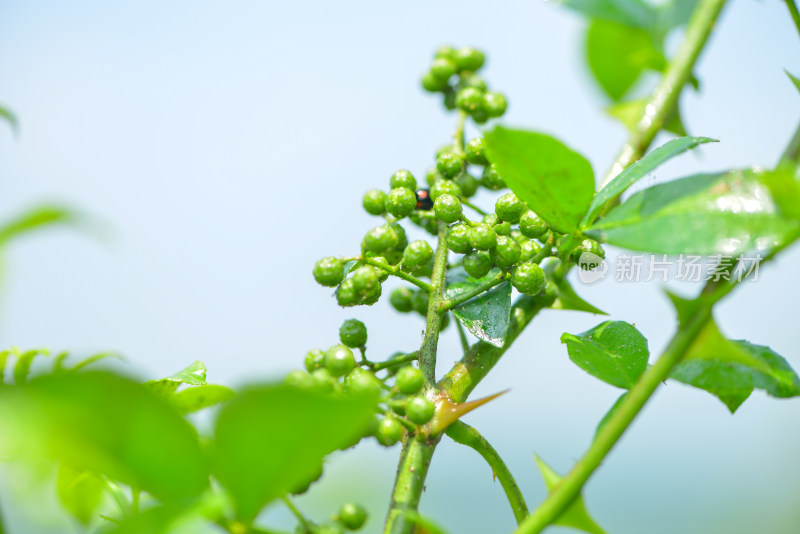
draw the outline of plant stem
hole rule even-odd
[[[650,97],[645,107],[645,112],[628,142],[624,146],[600,187],[604,186],[625,168],[643,156],[657,134],[676,107],[681,91],[691,77],[693,68],[706,43],[726,0],[701,0],[694,12],[688,25],[683,42],[667,69],[663,78]],[[606,206],[612,207],[613,202]]]
[[[378,371],[387,368],[400,365],[405,365],[405,364],[419,359],[419,352],[414,352],[409,354],[408,354],[382,362],[374,363],[371,367],[373,371]]]
[[[445,432],[448,436],[456,442],[471,448],[480,454],[492,469],[493,477],[499,479],[508,500],[517,523],[520,524],[528,514],[528,509],[520,490],[513,476],[497,452],[481,434],[474,428],[460,421],[456,421],[449,426]]]
[[[444,312],[450,310],[467,301],[483,293],[505,281],[508,277],[507,273],[502,272],[490,280],[479,285],[471,289],[449,299],[445,299],[440,302],[440,311]]]
[[[390,508],[385,527],[384,534],[411,534],[414,529],[414,523],[406,520],[405,515],[406,511],[417,511],[427,473],[438,439],[431,442],[418,440],[414,435],[409,435],[404,443],[398,468]]]
[[[786,3],[789,10],[795,26],[797,30],[800,36],[800,12],[798,12],[798,8],[794,0],[786,0]]]
[[[390,274],[398,277],[430,293],[432,289],[431,285],[399,269],[374,260],[371,258],[364,257],[359,259],[367,264],[381,269]]]
[[[487,212],[471,202],[465,198],[462,197],[461,202],[463,204],[470,208],[482,216],[486,216]]]
[[[427,316],[426,331],[419,354],[420,368],[430,385],[435,382],[435,374],[436,356],[442,316],[443,312],[439,309],[443,298],[447,263],[448,250],[446,240],[448,229],[446,224],[439,220],[438,227],[438,240],[431,277],[430,295]]]
[[[305,532],[312,532],[312,526],[310,523],[291,500],[288,496],[283,496],[281,499],[289,510],[295,517],[300,525],[301,525]]]
[[[779,164],[797,164],[800,159],[800,124],[795,131],[793,136],[781,156]]]

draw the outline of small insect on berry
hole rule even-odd
[[[420,189],[416,191],[416,210],[431,210],[433,207],[433,201],[430,196],[430,193],[428,189]]]

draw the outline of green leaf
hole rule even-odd
[[[578,229],[578,224],[588,209],[594,194],[594,175],[590,164],[585,158],[556,139],[544,134],[526,131],[509,129],[499,126],[483,135],[488,157],[497,168],[499,174],[514,193],[553,228],[562,233],[570,233]]]
[[[105,372],[47,374],[18,387],[0,389],[0,450],[60,461],[76,469],[101,474],[148,492],[163,502],[183,500],[200,494],[208,487],[208,471],[196,432],[169,404],[152,393],[145,385]]]
[[[607,203],[614,198],[620,195],[636,182],[651,172],[666,161],[701,144],[711,142],[719,142],[715,139],[704,137],[682,137],[669,141],[651,152],[643,158],[627,167],[614,178],[595,195],[588,213],[582,222],[583,226],[591,224]]]
[[[800,180],[797,176],[797,169],[790,165],[786,165],[772,171],[764,172],[761,176],[763,183],[768,187],[773,198],[784,216],[796,220],[800,220]]]
[[[195,361],[195,362],[178,372],[166,378],[168,379],[191,385],[205,385],[207,370],[205,364],[201,361]]]
[[[636,132],[639,123],[644,116],[645,107],[648,105],[648,98],[615,103],[610,106],[605,110],[612,116],[617,119],[632,133]],[[672,112],[667,117],[662,129],[680,136],[686,136],[687,132],[681,115],[679,106],[676,105]]]
[[[557,285],[558,289],[558,295],[556,301],[550,306],[554,309],[581,311],[602,315],[608,315],[607,313],[594,306],[583,299],[577,294],[572,286],[566,279],[562,279]]]
[[[101,530],[101,534],[166,534],[172,531],[174,526],[182,519],[182,515],[187,511],[187,503],[171,503],[167,505],[152,506],[138,514],[129,516],[117,524]]]
[[[595,439],[604,427],[619,408],[622,403],[629,393],[627,391],[621,395],[615,402],[598,424],[595,433]]]
[[[626,95],[646,69],[661,71],[666,63],[663,53],[655,46],[653,37],[648,31],[614,22],[593,20],[587,30],[586,45],[586,56],[589,67],[600,86],[612,100],[618,101]]]
[[[171,403],[182,413],[192,413],[215,405],[223,402],[233,397],[234,393],[230,388],[219,385],[207,384],[188,388],[173,394],[170,398]]]
[[[11,127],[14,134],[17,134],[19,130],[19,123],[16,115],[7,108],[3,106],[0,106],[0,118],[6,121]]]
[[[332,397],[282,386],[261,386],[242,392],[224,406],[220,412],[215,428],[216,444],[213,456],[216,475],[234,498],[238,518],[246,522],[252,520],[267,503],[307,480],[319,471],[323,457],[339,448],[348,446],[365,433],[375,413],[375,399],[362,397],[354,398]]]
[[[586,508],[582,495],[578,495],[569,507],[555,520],[553,524],[577,529],[592,534],[605,534],[605,532],[594,520],[589,514]],[[563,477],[550,468],[537,454],[535,459],[546,484],[548,491],[552,491],[563,479]]]
[[[459,305],[452,310],[455,316],[473,335],[486,342],[498,347],[503,347],[510,320],[511,302],[511,282],[505,281],[491,289]],[[453,298],[495,278],[501,272],[496,268],[479,280],[469,277],[461,267],[449,271],[448,276],[448,283],[445,293],[446,298]]]
[[[72,371],[77,371],[82,369],[99,361],[109,358],[123,359],[121,355],[116,353],[109,352],[107,353],[100,353],[87,357],[73,365],[71,368]]]
[[[105,489],[105,482],[99,477],[90,472],[77,470],[63,464],[58,469],[56,489],[59,499],[64,507],[83,525],[87,525],[95,517],[95,513],[101,502]]]
[[[61,224],[69,224],[77,222],[78,218],[76,213],[67,208],[55,206],[40,206],[30,210],[0,226],[0,247],[4,245],[12,239],[33,231],[41,229],[50,226]]]
[[[655,21],[655,13],[652,6],[641,0],[562,0],[561,5],[587,15],[593,19],[598,19],[617,23],[636,28],[651,28]]]
[[[49,352],[45,349],[35,349],[17,355],[17,359],[14,367],[13,374],[15,383],[21,384],[26,382],[30,372],[30,368],[35,358],[40,355],[45,356],[49,356]]]
[[[790,79],[797,89],[799,92],[800,90],[800,79],[799,79],[784,69],[784,71]]]
[[[606,321],[586,332],[576,335],[565,333],[561,335],[561,342],[566,344],[570,359],[578,366],[594,376],[612,385],[627,389],[633,386],[646,369],[649,355],[646,338],[633,326],[623,321]]]
[[[717,174],[697,175],[655,186],[635,194],[622,204],[616,207],[588,229],[586,233],[604,242],[632,250],[665,254],[732,255],[737,253],[766,250],[782,243],[798,229],[798,223],[787,219],[781,215],[764,184],[760,182],[758,173],[751,169]]]
[[[668,0],[655,6],[656,14],[656,29],[663,34],[674,28],[686,25],[695,9],[699,0]]]

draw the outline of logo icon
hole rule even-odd
[[[578,271],[578,277],[581,282],[588,285],[596,283],[604,279],[609,269],[608,263],[598,255],[591,252],[583,252],[579,258],[578,265],[580,268]]]

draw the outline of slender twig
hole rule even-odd
[[[486,216],[488,214],[486,211],[482,209],[465,198],[462,198],[460,202],[473,210],[482,216]]]
[[[359,260],[369,265],[377,267],[392,275],[396,276],[428,292],[431,292],[431,285],[399,269],[374,260],[371,258],[364,257]]]
[[[600,187],[605,185],[625,168],[642,157],[677,105],[680,93],[690,78],[695,64],[708,39],[726,0],[702,0],[698,5],[688,25],[684,39],[674,58],[670,62],[665,74],[647,102],[644,113],[628,142],[624,145],[618,157]],[[607,204],[607,208],[612,206],[614,202]]]
[[[480,454],[492,469],[493,475],[500,481],[518,525],[528,516],[528,509],[520,490],[513,476],[497,452],[481,434],[474,428],[460,421],[456,421],[449,426],[445,432],[449,437],[458,443],[470,447]]]
[[[509,278],[509,274],[502,272],[490,280],[483,283],[465,292],[450,298],[441,301],[439,309],[444,312],[450,310],[471,299],[485,292],[498,285]]]
[[[415,350],[415,352],[394,358],[381,362],[374,363],[371,367],[373,371],[377,371],[388,368],[396,366],[401,366],[411,362],[419,359],[419,352]]]
[[[454,320],[459,337],[463,353],[464,355],[468,351],[470,347],[468,339],[464,328],[462,324],[458,320],[454,318]]]
[[[312,524],[300,511],[297,507],[290,499],[288,496],[283,496],[281,499],[284,503],[297,520],[300,525],[304,530],[304,532],[312,533]]]
[[[786,0],[786,3],[791,15],[792,19],[797,30],[800,36],[800,12],[798,12],[798,7],[794,0]]]

